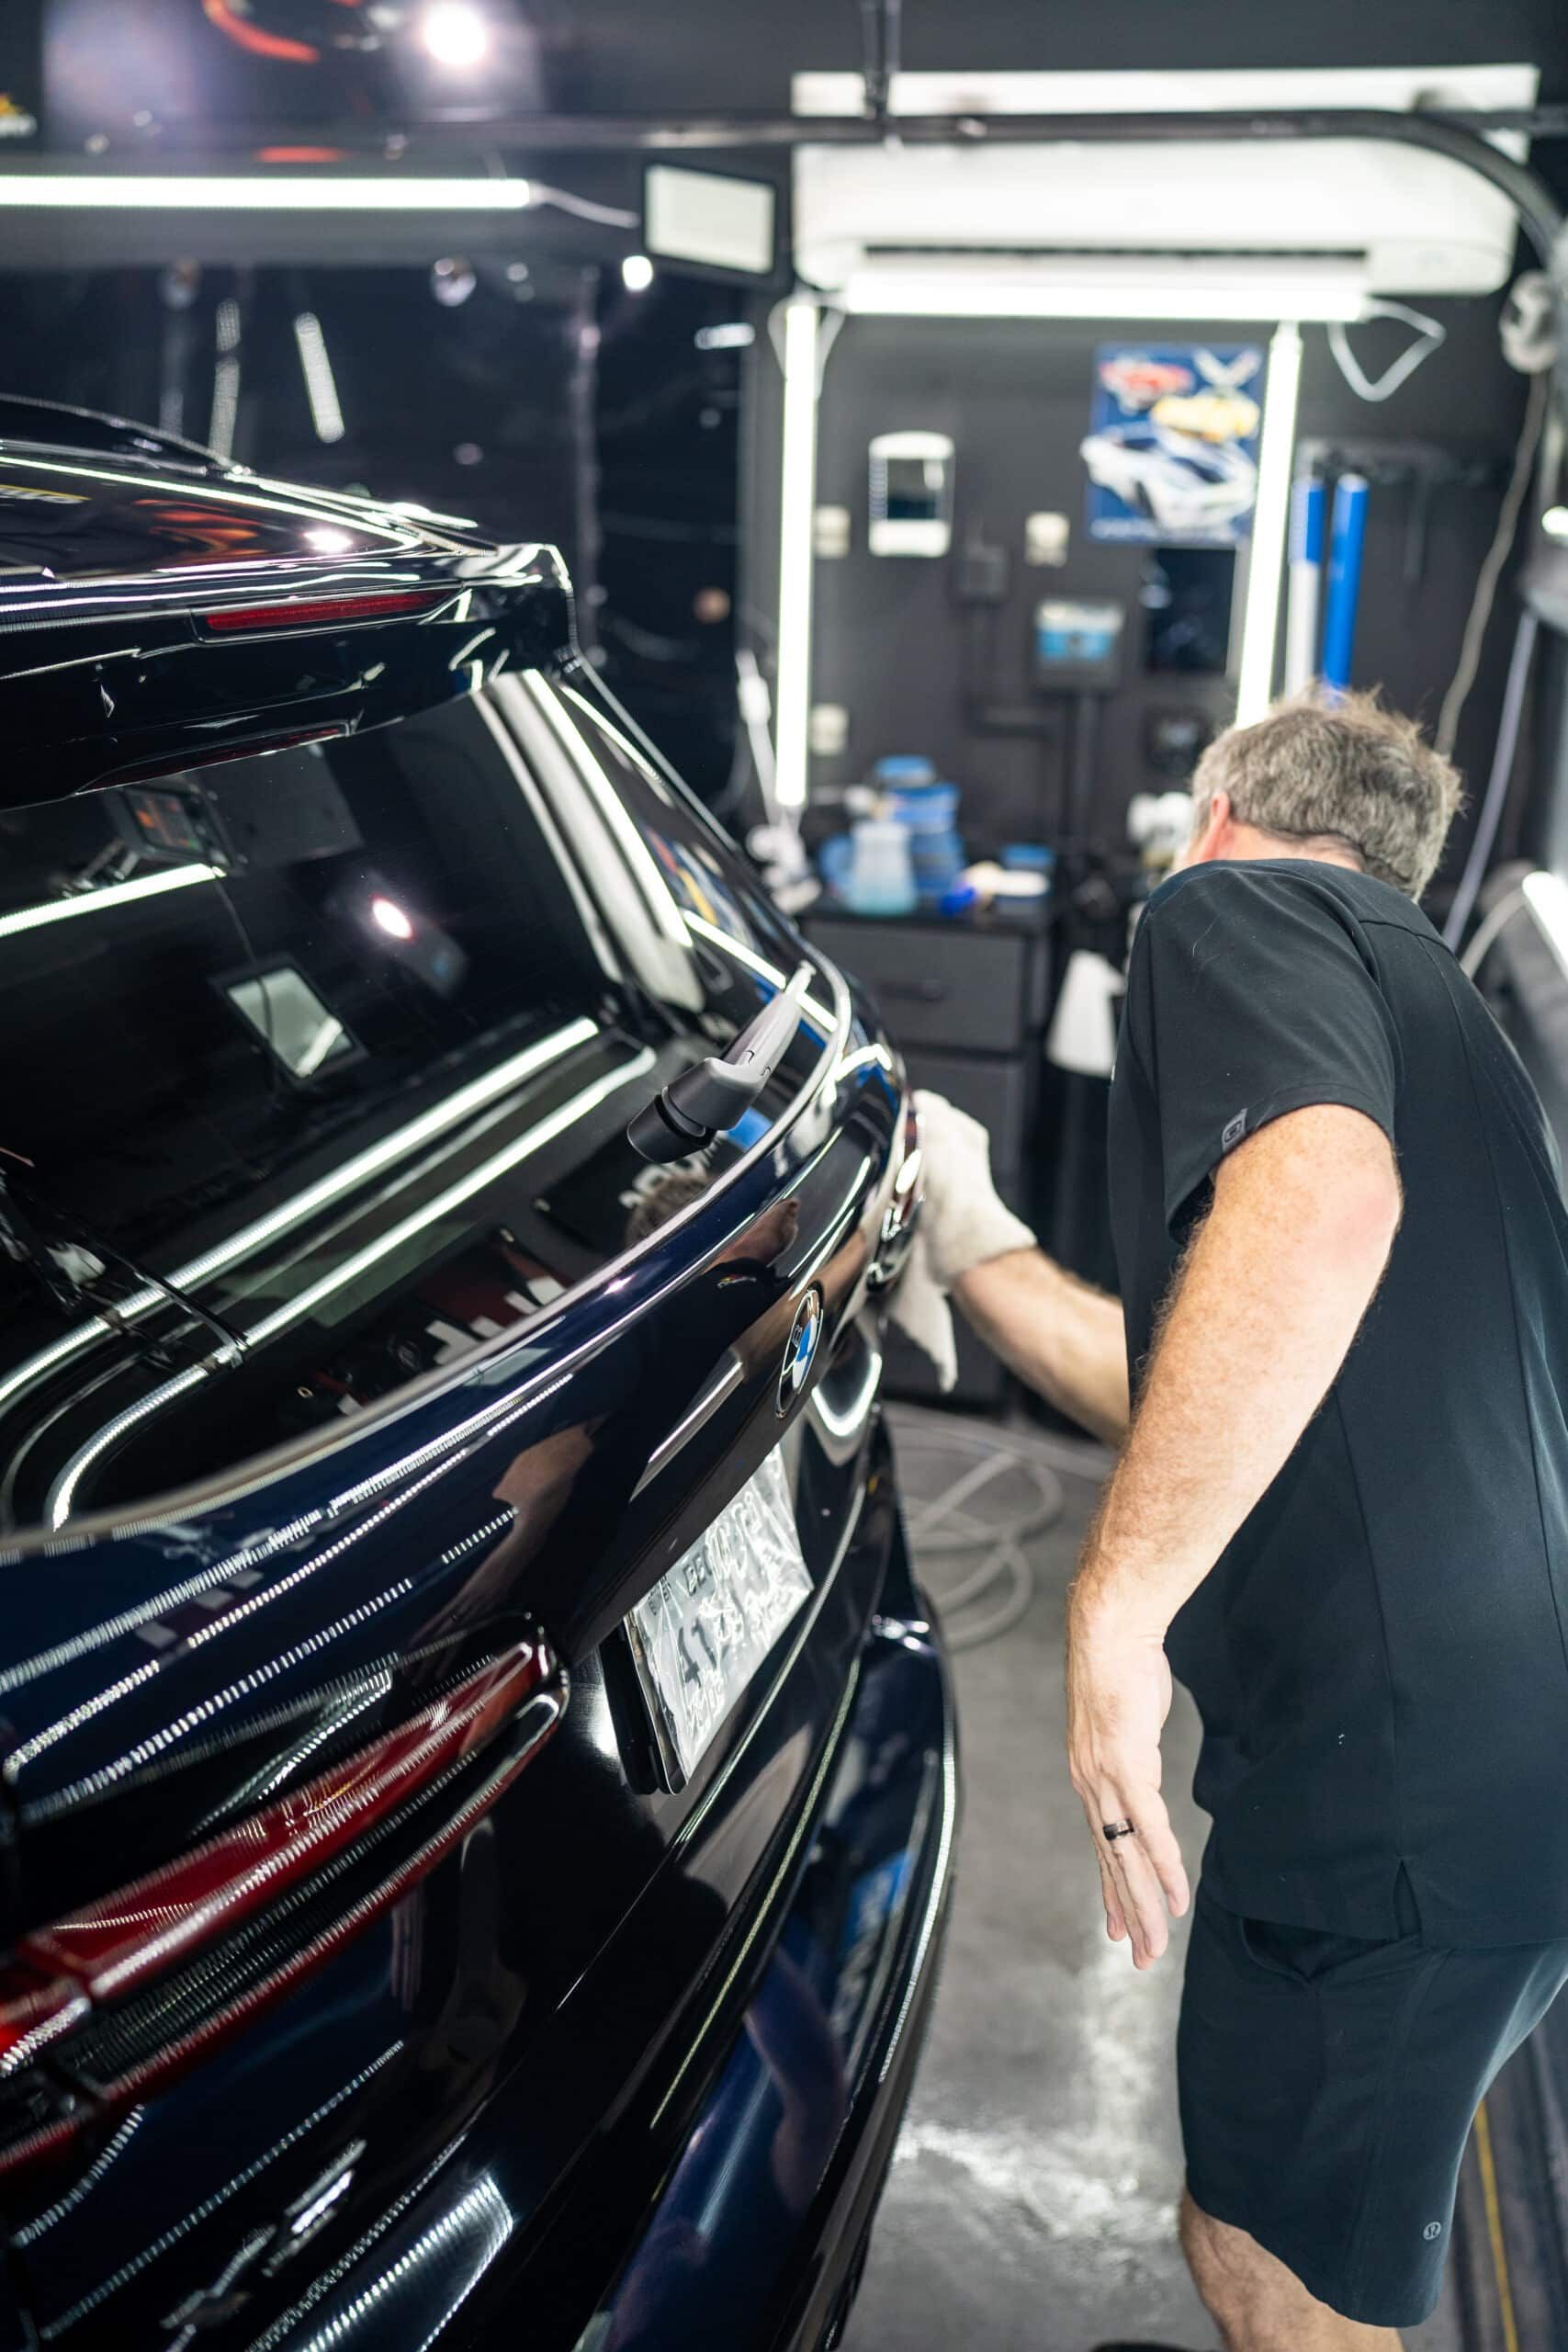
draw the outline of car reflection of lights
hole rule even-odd
[[[513,2215],[491,2175],[487,2172],[438,2220],[422,2233],[374,2281],[361,2290],[301,2346],[301,2352],[337,2352],[390,2299],[405,2289],[412,2300],[438,2288],[442,2307],[439,2320],[421,2340],[432,2343],[500,2256],[513,2232]],[[419,2324],[423,2332],[431,2318],[421,2303]]]
[[[502,1062],[268,1214],[240,1229],[199,1257],[175,1268],[168,1279],[177,1287],[188,1289],[214,1276],[338,1201],[355,1187],[492,1103],[523,1080],[589,1042],[598,1034],[594,1023],[583,1016]],[[105,1336],[110,1328],[103,1318],[95,1317],[25,1362],[0,1382],[0,1408]],[[116,1318],[120,1325],[137,1320],[165,1300],[164,1291],[150,1286],[118,1303]]]
[[[787,975],[776,965],[769,961],[728,933],[694,915],[685,914],[684,921],[686,931],[717,947],[759,977],[771,980],[778,989],[787,985]],[[831,1034],[834,1024],[833,1014],[808,995],[801,999],[804,1013],[818,1024],[824,1035]]]
[[[329,1273],[305,1287],[244,1333],[243,1347],[216,1350],[211,1359],[183,1372],[118,1415],[83,1445],[65,1466],[50,1495],[47,1516],[52,1529],[64,1524],[84,1476],[95,1462],[141,1421],[220,1371],[224,1370],[310,1315],[323,1302],[363,1277],[380,1261],[580,1121],[590,1111],[649,1073],[656,1060],[651,1050],[644,1048],[614,1071],[582,1090],[451,1185],[334,1266]]]
[[[220,869],[205,863],[194,863],[122,883],[107,886],[36,906],[18,909],[0,916],[0,938],[16,935],[52,922],[106,910],[197,884],[213,882],[220,878]]]
[[[415,927],[410,916],[396,900],[378,893],[370,901],[370,916],[377,927],[392,939],[405,943],[410,942],[414,938]]]

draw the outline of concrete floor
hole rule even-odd
[[[1181,2169],[1172,2059],[1184,1936],[1156,1971],[1141,1976],[1106,1936],[1081,1812],[1064,1774],[1061,1631],[1063,1599],[1098,1482],[1080,1474],[1064,1476],[1062,1517],[1027,1546],[1034,1599],[1014,1631],[956,1657],[966,1798],[954,1908],[930,2041],[890,2178],[844,2352],[1079,2352],[1122,2339],[1213,2352],[1217,2335],[1192,2292],[1174,2239]],[[1197,1743],[1196,1716],[1180,1690],[1165,1741],[1166,1792],[1190,1868],[1198,1864],[1205,1824],[1188,1795]],[[969,1459],[919,1441],[907,1423],[899,1441],[900,1474],[910,1499],[938,1495]],[[1449,2308],[1406,2340],[1411,2352],[1460,2352],[1453,2313]],[[1032,1489],[1012,1470],[976,1502],[987,1512],[1021,1510]],[[934,1596],[953,1586],[968,1564],[929,1553],[923,1566]]]

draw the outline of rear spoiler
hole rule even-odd
[[[453,549],[382,561],[244,567],[243,584],[209,575],[197,592],[162,576],[89,581],[0,595],[0,728],[8,753],[0,773],[0,807],[16,807],[381,726],[473,694],[502,671],[558,662],[576,650],[570,583],[558,555],[544,546]]]

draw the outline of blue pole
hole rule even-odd
[[[1342,693],[1349,687],[1369,487],[1364,477],[1348,472],[1337,481],[1331,521],[1322,667],[1323,684],[1332,693]]]

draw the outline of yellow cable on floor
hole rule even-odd
[[[1483,2098],[1475,2116],[1474,2132],[1487,2224],[1505,2341],[1506,2352],[1521,2352],[1514,2309],[1488,2114]]]

